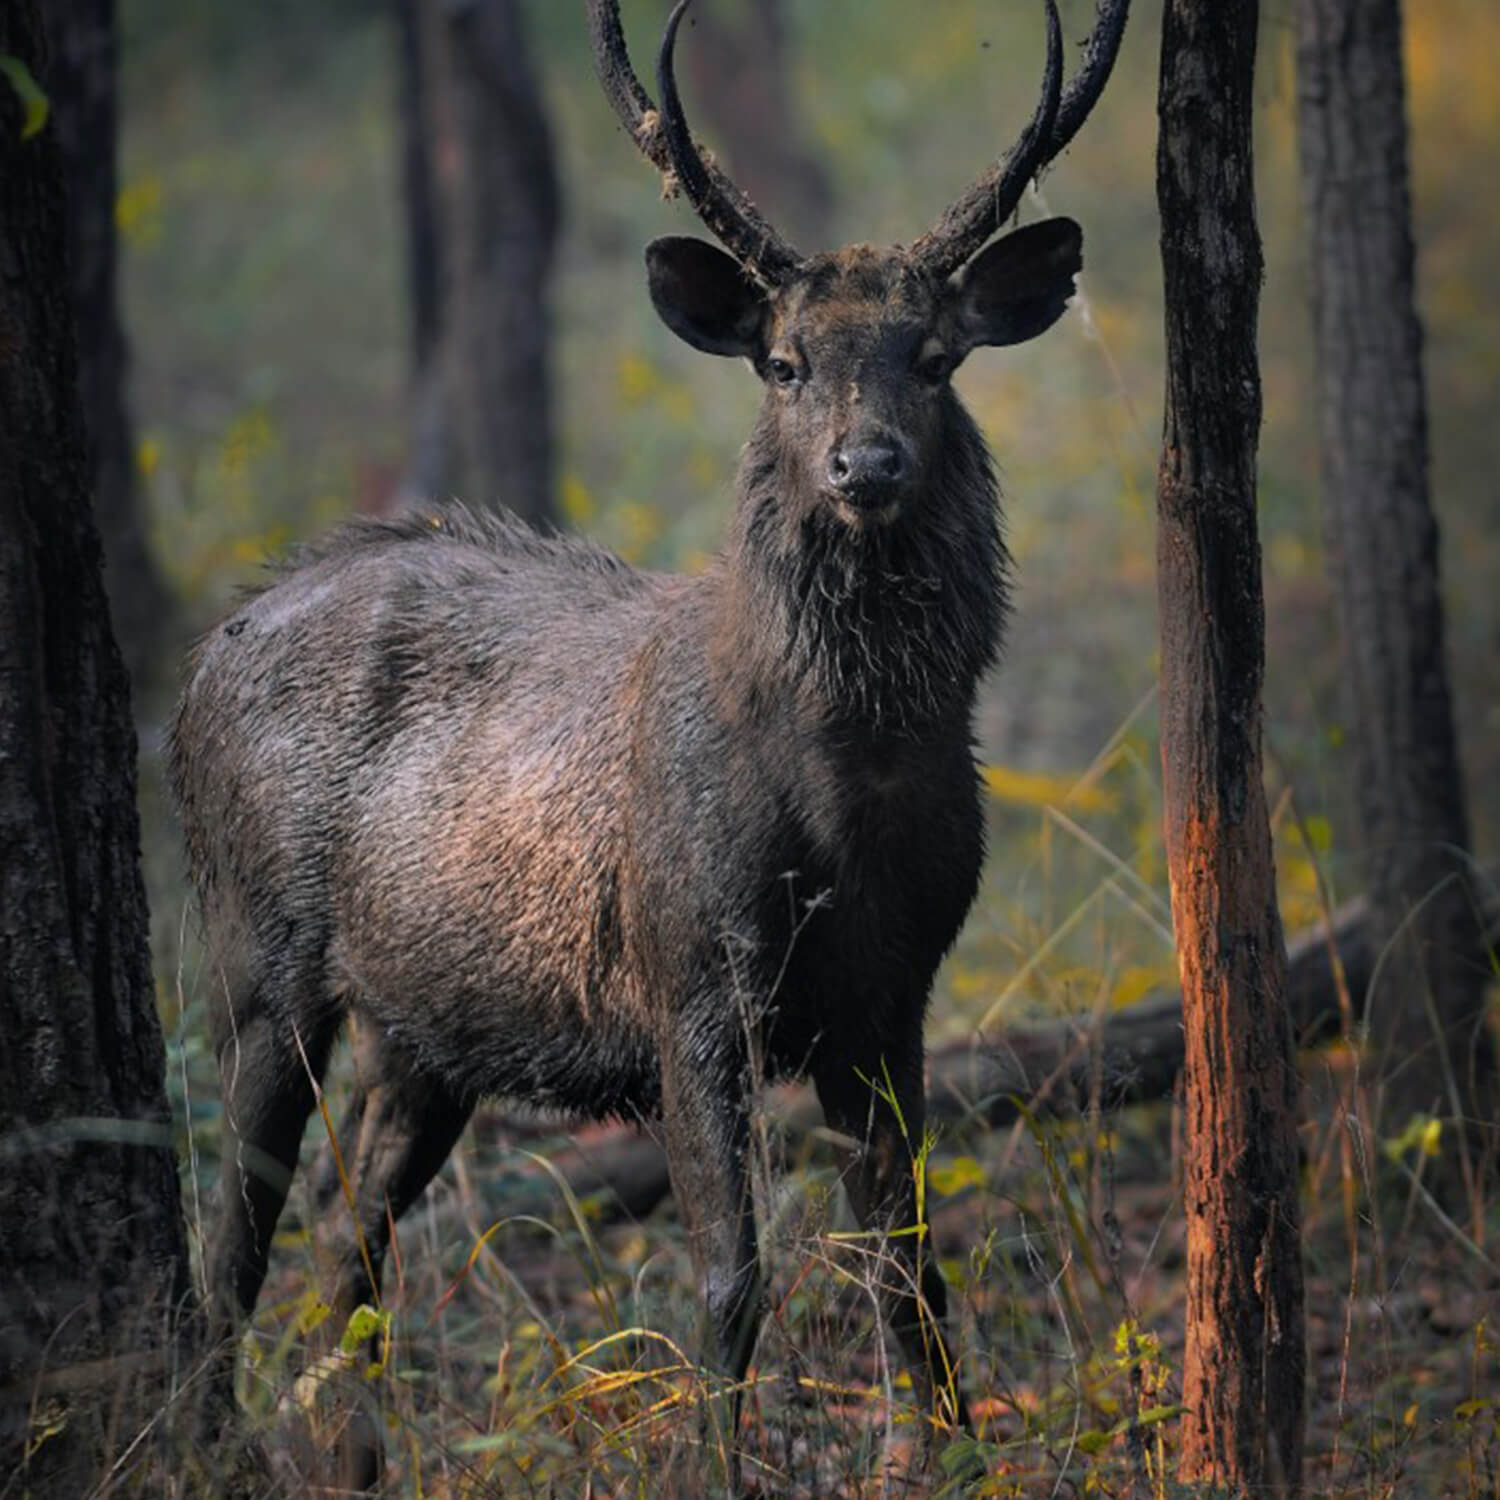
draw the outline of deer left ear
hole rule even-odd
[[[1082,267],[1080,226],[1070,219],[1059,217],[1021,227],[989,245],[953,277],[960,331],[966,347],[1012,345],[1037,337],[1058,320],[1076,289],[1074,278]]]
[[[668,327],[693,347],[712,354],[758,358],[766,301],[735,259],[707,243],[691,237],[671,236],[653,240],[646,249],[649,292],[656,310]]]

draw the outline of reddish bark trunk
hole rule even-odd
[[[1163,31],[1158,182],[1165,280],[1168,373],[1164,442],[1158,477],[1162,748],[1168,857],[1183,996],[1188,1307],[1182,1476],[1234,1490],[1298,1489],[1301,1470],[1305,1360],[1297,1187],[1296,1076],[1286,997],[1286,954],[1276,903],[1270,835],[1261,779],[1261,693],[1265,635],[1254,493],[1261,390],[1255,344],[1261,258],[1254,212],[1251,113],[1257,18],[1256,0],[1167,0]]]

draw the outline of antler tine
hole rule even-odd
[[[618,0],[589,0],[588,11],[596,71],[605,94],[628,133],[651,162],[662,171],[672,171],[671,159],[658,127],[655,106],[636,75],[630,61],[618,10]]]
[[[589,0],[588,9],[595,62],[601,85],[622,124],[648,160],[661,171],[673,173],[709,229],[740,259],[747,271],[768,286],[779,283],[801,262],[801,256],[764,220],[746,195],[711,161],[704,161],[692,144],[685,122],[679,132],[688,145],[686,153],[671,146],[666,116],[659,113],[631,66],[616,0]],[[682,114],[670,68],[671,42],[685,5],[679,4],[668,24],[666,86],[672,97],[668,110],[681,122]],[[692,187],[694,163],[697,168],[698,192]]]
[[[1047,0],[1048,54],[1041,100],[1030,124],[1010,152],[946,210],[936,226],[913,243],[912,255],[936,277],[948,276],[981,247],[1013,212],[1028,181],[1067,147],[1096,103],[1112,71],[1127,21],[1130,0],[1100,0],[1082,69],[1058,98],[1061,73],[1060,26],[1054,0]]]
[[[1046,159],[1050,161],[1065,149],[1086,119],[1100,96],[1112,71],[1126,26],[1130,0],[1099,0],[1094,28],[1090,36],[1082,69],[1069,84],[1060,103]]]
[[[672,66],[677,30],[691,0],[678,0],[667,22],[658,60],[658,85],[661,97],[661,123],[672,165],[681,186],[703,222],[754,277],[771,287],[784,281],[803,259],[764,219],[746,195],[710,163],[705,162],[693,140],[683,112]]]

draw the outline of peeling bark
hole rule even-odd
[[[1157,181],[1166,294],[1167,386],[1163,449],[1158,472],[1158,586],[1161,627],[1161,721],[1166,837],[1183,1004],[1188,1309],[1181,1477],[1242,1491],[1298,1490],[1302,1463],[1305,1361],[1296,1142],[1297,1081],[1286,1001],[1286,966],[1261,768],[1261,689],[1264,661],[1264,612],[1256,515],[1256,448],[1261,414],[1256,325],[1262,264],[1254,210],[1251,112],[1258,13],[1255,0],[1167,0],[1163,29]]]

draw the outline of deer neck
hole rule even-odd
[[[987,455],[976,433],[952,446],[894,523],[854,531],[826,505],[808,502],[772,461],[760,461],[753,441],[740,471],[738,515],[727,553],[712,655],[722,699],[742,712],[786,712],[869,733],[916,737],[936,722],[968,721],[979,676],[998,654],[1007,605],[1008,558],[1000,532],[997,492]]]

